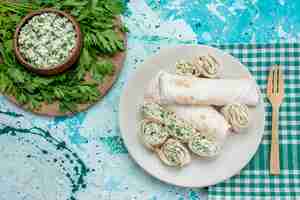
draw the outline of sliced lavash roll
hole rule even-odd
[[[168,130],[163,124],[155,122],[156,121],[146,120],[142,120],[141,125],[141,130],[139,135],[142,142],[148,149],[153,150],[160,147],[166,141],[169,136],[169,132]]]
[[[233,103],[239,103],[254,106],[259,103],[259,93],[258,89],[254,80],[246,78],[240,79],[213,79],[199,78],[187,76],[181,76],[164,72],[160,72],[158,82],[158,90],[155,94],[158,96],[157,98],[161,104],[167,104],[196,105],[209,105],[222,106]]]
[[[179,141],[175,139],[171,138],[170,138],[158,149],[157,150],[157,154],[160,159],[165,165],[170,166],[178,167],[182,167],[186,165],[191,162],[191,157],[189,152],[187,148]]]
[[[145,102],[143,106],[142,105],[142,110],[143,116],[145,119],[155,121],[164,125],[169,129],[169,135],[179,140],[184,143],[187,143],[191,137],[195,135],[197,131],[193,125],[187,121],[183,120],[177,116],[171,111],[154,102]]]
[[[197,68],[194,64],[186,61],[181,60],[177,62],[175,66],[176,66],[176,74],[186,76],[194,76],[199,77],[201,74],[202,69]]]
[[[174,113],[166,109],[157,103],[152,101],[145,101],[141,108],[141,112],[144,118],[151,120],[156,120],[161,123],[166,123],[164,122],[170,118],[173,118]]]
[[[194,59],[193,62],[194,67],[199,71],[200,76],[210,78],[215,78],[219,77],[220,73],[221,67],[219,63],[213,56],[209,55],[205,56],[199,56]]]
[[[227,121],[231,124],[233,131],[237,132],[238,133],[247,128],[249,128],[248,127],[250,123],[250,115],[248,107],[246,105],[237,103],[233,103],[235,104],[229,104],[225,106],[221,109],[221,112],[224,116]]]
[[[187,143],[193,136],[197,134],[197,129],[190,123],[177,117],[178,116],[174,115],[174,118],[170,118],[168,122],[167,120],[165,123],[168,128],[171,131],[169,132],[171,136],[184,143]]]
[[[222,147],[220,143],[218,142],[214,136],[213,130],[206,132],[199,132],[199,134],[192,137],[188,143],[188,148],[195,154],[201,157],[212,158],[218,156],[221,152]]]

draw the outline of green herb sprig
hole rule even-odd
[[[76,111],[78,105],[88,103],[95,102],[100,96],[97,86],[103,81],[104,77],[113,73],[115,68],[110,59],[115,53],[125,50],[124,41],[120,36],[121,32],[127,30],[120,23],[117,18],[124,10],[124,6],[120,0],[42,0],[38,1],[36,0],[29,3],[18,3],[5,1],[0,4],[0,53],[2,60],[0,63],[0,90],[1,92],[15,97],[20,104],[24,104],[31,109],[38,109],[44,102],[51,104],[57,101],[61,112]],[[25,15],[32,11],[44,8],[47,7],[53,7],[60,10],[67,11],[75,17],[79,23],[83,34],[83,46],[79,61],[72,69],[63,74],[49,77],[42,77],[28,71],[18,63],[13,52],[13,36],[16,26]],[[94,80],[93,83],[85,81],[85,77],[88,72]]]

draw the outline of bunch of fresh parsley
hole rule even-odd
[[[0,4],[0,53],[2,62],[0,62],[0,91],[10,96],[14,96],[19,103],[27,106],[31,109],[38,109],[42,103],[46,103],[51,104],[57,101],[61,112],[76,111],[78,104],[95,102],[101,95],[97,88],[105,76],[112,74],[114,71],[114,66],[110,60],[114,54],[125,49],[124,45],[124,41],[120,36],[120,32],[128,31],[118,22],[118,17],[124,10],[124,6],[120,0],[37,0],[19,3],[9,1],[5,1]],[[18,63],[13,52],[13,36],[16,26],[25,15],[34,10],[45,8],[46,7],[53,7],[60,10],[67,11],[75,17],[79,23],[83,34],[83,46],[78,63],[71,70],[59,75],[48,77],[42,77],[28,71]],[[93,83],[83,80],[88,72],[94,80]]]

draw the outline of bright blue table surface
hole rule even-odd
[[[289,42],[299,41],[300,33],[300,1],[288,0],[152,0],[129,0],[127,4],[127,10],[123,18],[130,31],[128,41],[128,53],[126,63],[119,79],[111,91],[103,100],[87,111],[70,118],[49,118],[41,117],[25,112],[8,102],[4,97],[0,97],[0,122],[6,126],[20,127],[24,128],[37,127],[47,130],[53,135],[65,141],[70,148],[79,155],[85,164],[94,170],[92,175],[88,179],[86,189],[79,192],[80,199],[90,200],[94,199],[115,200],[129,200],[133,199],[144,200],[194,200],[205,199],[205,191],[199,189],[181,188],[165,184],[147,175],[134,162],[129,156],[120,136],[118,124],[118,112],[119,98],[124,84],[147,57],[155,53],[161,48],[182,44],[195,44],[199,43],[210,44],[239,43],[265,43],[282,41]],[[22,114],[22,117],[15,114]]]

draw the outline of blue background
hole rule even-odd
[[[55,136],[65,141],[70,148],[79,155],[89,167],[95,170],[87,179],[87,189],[80,192],[80,199],[90,200],[94,199],[115,200],[130,200],[134,199],[143,200],[193,200],[206,199],[205,190],[186,188],[180,188],[162,183],[144,173],[129,156],[120,136],[118,124],[118,111],[119,99],[123,87],[125,83],[145,59],[156,52],[161,48],[182,44],[195,44],[260,43],[289,42],[297,42],[300,36],[300,17],[298,13],[300,9],[300,1],[287,0],[151,0],[132,0],[127,2],[127,7],[123,20],[130,30],[128,37],[128,53],[126,63],[119,79],[110,92],[104,99],[89,110],[69,118],[49,118],[37,116],[18,108],[7,101],[4,97],[0,97],[0,122],[6,125],[30,128],[36,126],[49,131]],[[23,114],[18,118],[15,114]]]

